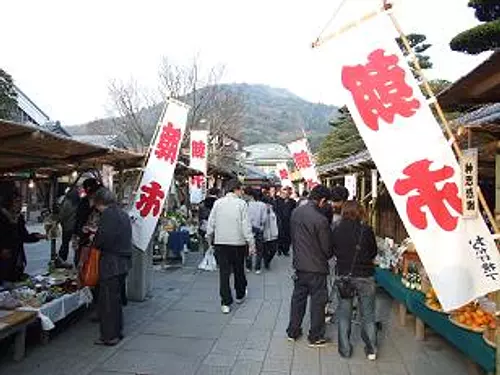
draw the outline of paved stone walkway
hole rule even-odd
[[[438,337],[430,336],[427,341],[420,343],[414,340],[411,325],[403,329],[392,324],[396,321],[392,301],[382,293],[378,301],[378,317],[383,322],[379,360],[375,363],[368,362],[364,357],[358,329],[354,330],[355,353],[352,359],[346,361],[338,356],[336,345],[322,349],[309,349],[304,339],[294,344],[285,340],[285,329],[288,321],[289,301],[292,285],[289,276],[290,258],[279,258],[274,261],[272,271],[259,275],[249,274],[249,299],[228,315],[221,315],[217,287],[217,273],[205,273],[192,268],[155,272],[153,297],[144,303],[132,303],[125,308],[126,338],[115,348],[97,347],[92,344],[97,335],[98,327],[84,318],[67,327],[55,336],[47,346],[30,345],[25,361],[15,363],[4,353],[0,355],[0,374],[39,375],[84,375],[167,374],[184,375],[226,374],[245,375],[313,374],[357,375],[366,374],[395,375],[466,374],[466,368],[461,355]],[[336,341],[335,326],[328,326],[328,334]]]

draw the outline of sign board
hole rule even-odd
[[[491,233],[482,217],[464,219],[461,192],[461,173],[460,166],[448,142],[433,115],[404,57],[395,40],[397,34],[387,14],[382,14],[364,22],[325,46],[325,54],[331,47],[333,79],[343,95],[346,104],[402,220],[408,233],[411,237],[444,310],[449,311],[460,307],[482,296],[500,289],[500,256]]]
[[[291,176],[288,167],[286,163],[278,163],[276,166],[276,175],[280,178],[281,184],[282,186],[287,187],[293,187]]]
[[[478,149],[469,149],[464,151],[463,150],[462,158],[460,162],[462,181],[462,202],[463,218],[476,218],[479,212],[478,207]]]
[[[353,174],[349,175],[344,176],[344,184],[345,188],[349,191],[349,200],[355,199],[357,195],[357,174]]]
[[[207,171],[208,149],[208,130],[192,130],[190,136],[190,168],[191,168],[200,172],[201,173],[190,177],[190,202],[193,204],[198,204],[202,202],[205,196],[207,184]]]
[[[309,189],[311,189],[320,183],[316,170],[314,162],[313,157],[309,149],[308,143],[306,138],[304,138],[288,144],[288,148],[293,158],[296,167],[299,171],[302,177],[306,182]]]
[[[129,213],[132,221],[132,232],[134,245],[143,251],[147,249],[156,227],[159,217],[162,212],[165,201],[169,194],[185,129],[189,106],[170,98],[166,104],[166,108],[162,117],[159,122],[155,138],[152,143],[151,152],[140,183],[138,191],[134,198],[132,207]]]
[[[378,196],[378,172],[376,169],[372,169],[371,172],[371,184],[372,198],[377,198]]]

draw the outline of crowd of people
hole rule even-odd
[[[354,299],[361,316],[361,336],[365,344],[365,352],[368,360],[377,360],[377,331],[375,319],[375,301],[374,260],[378,252],[374,232],[366,222],[362,206],[356,200],[348,200],[348,190],[340,185],[331,189],[320,184],[297,200],[292,198],[292,187],[283,187],[265,186],[259,189],[243,188],[238,179],[227,183],[227,195],[217,199],[218,191],[210,191],[210,209],[200,211],[200,221],[208,246],[214,246],[219,270],[221,309],[224,314],[230,313],[233,302],[233,296],[230,285],[230,275],[234,275],[235,303],[242,304],[247,296],[248,284],[246,273],[255,270],[255,274],[260,274],[262,265],[269,271],[274,255],[288,256],[292,253],[294,287],[291,302],[289,323],[286,333],[290,341],[298,340],[302,335],[302,325],[309,298],[310,317],[311,321],[308,336],[309,347],[323,347],[330,341],[325,334],[329,311],[329,301],[337,297],[338,303],[335,313],[338,323],[338,349],[341,356],[346,358],[351,357],[353,350],[350,339]],[[335,283],[327,283],[333,276]]]

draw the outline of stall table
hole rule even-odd
[[[26,327],[35,321],[37,317],[35,312],[4,310],[0,310],[0,340],[1,340],[15,334],[14,345],[14,360],[19,361],[24,358],[25,353],[25,349]]]
[[[401,277],[392,273],[388,270],[376,268],[375,276],[377,283],[389,293],[401,305],[405,305],[404,309],[410,311],[416,318],[416,328],[417,338],[424,339],[425,324],[433,330],[447,340],[463,353],[472,361],[478,365],[488,373],[493,373],[495,369],[495,349],[486,344],[481,334],[466,330],[455,325],[449,320],[448,315],[430,310],[425,305],[425,296],[421,293],[410,290],[404,287],[401,281]]]

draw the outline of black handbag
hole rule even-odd
[[[351,266],[349,274],[346,276],[339,276],[335,281],[335,285],[339,293],[341,299],[353,299],[356,293],[356,289],[354,284],[352,280],[352,275],[357,258],[361,249],[361,243],[364,230],[363,224],[361,224],[360,234],[358,241],[356,245],[355,252]]]

